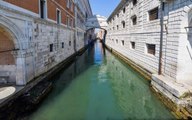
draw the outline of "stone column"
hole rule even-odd
[[[25,68],[26,70],[25,66],[26,68],[25,63],[25,57],[22,56],[24,55],[19,55],[16,59],[16,85],[26,85],[27,81],[26,83],[26,71]]]

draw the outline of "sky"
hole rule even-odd
[[[120,0],[89,0],[91,5],[94,16],[96,14],[98,14],[102,16],[109,17],[110,15],[120,2]]]

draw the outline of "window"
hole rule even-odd
[[[135,49],[135,42],[131,42],[131,49]]]
[[[126,8],[123,8],[123,13],[125,13],[126,12]]]
[[[44,0],[40,0],[40,17],[43,19],[47,18],[46,17],[46,4],[45,6],[46,1]]]
[[[73,10],[73,4],[72,0],[67,0],[67,8],[71,10],[72,12]]]
[[[67,17],[67,25],[69,28],[70,24],[70,19],[71,18]]]
[[[149,18],[150,22],[152,20],[158,19],[158,8],[159,7],[155,8],[149,11]]]
[[[56,13],[57,17],[57,24],[60,24],[61,22],[61,12],[58,8],[56,12],[58,13]]]
[[[122,40],[121,43],[122,46],[124,46],[124,40]]]
[[[67,8],[70,8],[70,0],[67,0]]]
[[[137,0],[132,0],[133,5],[136,5],[137,4]]]
[[[122,21],[122,25],[124,29],[125,27],[125,21]]]
[[[73,13],[73,2],[71,0],[71,4],[70,8]]]
[[[73,27],[73,19],[71,19],[71,27]]]
[[[62,48],[64,48],[64,42],[62,42]]]
[[[117,29],[118,31],[119,27],[117,24]]]
[[[118,39],[116,39],[116,44],[118,44]]]
[[[117,14],[117,17],[119,17],[119,14]]]
[[[71,46],[71,41],[69,41],[69,46]]]
[[[113,30],[115,30],[115,27],[113,27]]]
[[[86,12],[86,20],[88,18],[88,14]]]
[[[146,44],[147,49],[147,53],[150,54],[155,55],[156,45],[154,44]]]
[[[50,52],[53,52],[53,44],[50,44],[49,48],[50,46]]]
[[[132,18],[132,24],[135,25],[137,24],[137,18],[135,14],[134,16],[132,16],[131,20]]]

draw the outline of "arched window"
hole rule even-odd
[[[125,13],[126,12],[126,8],[124,7],[123,9],[123,13]]]
[[[131,17],[132,21],[132,24],[135,25],[137,24],[137,16],[135,15]]]
[[[125,21],[122,21],[122,25],[124,29],[125,27]]]

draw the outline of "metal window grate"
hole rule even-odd
[[[150,22],[152,20],[158,19],[158,10],[159,12],[158,8],[159,7],[155,8],[149,11],[149,18]]]
[[[155,55],[156,45],[154,44],[147,44],[147,53],[150,54]]]

